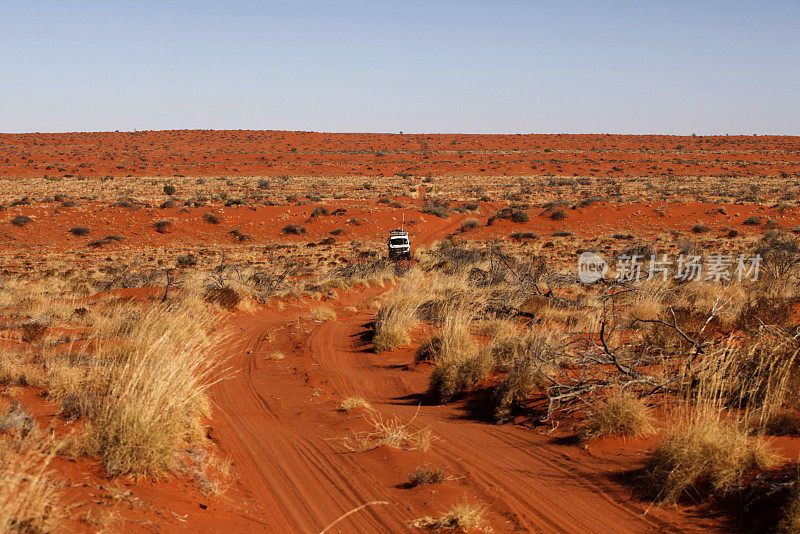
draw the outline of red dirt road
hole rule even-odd
[[[307,319],[309,306],[302,304],[280,312],[271,310],[232,319],[233,341],[225,347],[236,376],[217,384],[211,392],[217,407],[214,436],[222,450],[233,458],[235,469],[258,514],[252,528],[272,532],[319,532],[349,510],[377,500],[389,503],[367,507],[336,524],[330,532],[394,532],[408,530],[407,521],[423,516],[439,514],[462,499],[485,504],[490,524],[495,531],[574,532],[630,532],[681,531],[713,528],[711,521],[670,508],[651,507],[632,498],[629,490],[614,481],[613,476],[639,466],[642,457],[618,451],[598,456],[534,430],[513,425],[495,426],[465,417],[464,405],[419,406],[420,396],[427,389],[428,369],[413,366],[413,347],[375,355],[366,334],[372,314],[344,309],[381,293],[380,288],[352,292],[339,301],[326,302],[338,312],[338,319],[320,323]],[[344,413],[338,407],[343,397],[363,395],[382,416],[413,420],[414,428],[430,428],[437,438],[428,452],[396,450],[385,447],[366,452],[348,452],[341,438],[368,429],[362,416]],[[438,485],[405,488],[409,473],[420,464],[444,469],[454,478]],[[268,356],[278,348],[287,358],[275,361]]]
[[[558,444],[552,437],[515,425],[497,426],[466,419],[459,405],[421,406],[414,422],[416,428],[430,427],[438,438],[428,452],[399,451],[384,447],[368,452],[348,452],[339,439],[366,426],[360,417],[338,411],[338,402],[347,395],[364,395],[381,414],[411,420],[417,411],[417,397],[427,389],[427,371],[410,367],[414,352],[407,350],[375,355],[362,339],[370,313],[340,312],[340,318],[313,326],[304,344],[286,342],[301,309],[281,315],[268,311],[234,320],[238,340],[231,348],[236,376],[217,385],[212,394],[218,406],[214,436],[224,452],[231,455],[236,470],[261,515],[254,527],[273,532],[318,532],[345,512],[371,501],[388,501],[389,505],[375,505],[348,517],[333,528],[332,532],[393,532],[406,530],[407,521],[426,515],[435,515],[464,498],[486,504],[492,526],[497,531],[570,532],[640,532],[692,530],[711,527],[670,508],[654,508],[631,498],[629,490],[612,481],[614,475],[636,466],[636,457],[595,457],[574,445]],[[442,485],[409,489],[401,487],[418,464],[444,468],[456,478]],[[273,348],[265,340],[266,333],[276,328],[287,358],[277,362],[266,358]],[[373,289],[360,298],[376,294]]]

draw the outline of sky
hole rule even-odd
[[[331,132],[520,133],[800,134],[800,2],[759,0],[679,1],[422,1],[239,2],[171,1],[101,2],[0,0],[0,133],[184,129],[310,130]]]

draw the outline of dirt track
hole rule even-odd
[[[214,435],[225,453],[230,454],[242,483],[261,515],[254,527],[276,532],[319,532],[344,513],[371,501],[388,501],[388,505],[372,505],[338,523],[331,532],[392,532],[406,530],[409,519],[441,513],[447,506],[465,498],[485,504],[495,531],[574,532],[637,532],[693,530],[710,525],[674,509],[652,508],[631,498],[629,490],[613,481],[613,476],[636,466],[636,457],[602,458],[531,429],[512,425],[497,426],[469,419],[462,405],[418,406],[427,385],[427,369],[413,367],[412,349],[375,355],[367,338],[370,313],[347,311],[343,308],[381,293],[379,288],[356,292],[333,304],[340,318],[322,323],[300,318],[308,315],[308,305],[233,318],[234,341],[225,348],[236,377],[217,384],[211,393],[218,408]],[[429,427],[438,438],[428,452],[398,451],[385,447],[355,454],[342,447],[341,437],[366,428],[362,417],[338,411],[338,403],[347,395],[363,395],[383,416],[398,416],[420,428]],[[445,468],[456,478],[436,487],[404,488],[409,472],[419,464]],[[422,239],[429,240],[452,229],[459,221],[449,221],[446,226]],[[273,361],[267,356],[277,348],[287,355],[285,360]],[[276,336],[274,343],[265,341],[270,333]]]

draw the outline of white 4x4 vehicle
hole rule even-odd
[[[401,230],[391,230],[388,243],[388,251],[389,259],[411,259],[411,253],[409,236],[407,231]]]

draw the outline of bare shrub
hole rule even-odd
[[[767,271],[771,276],[777,279],[782,279],[787,277],[795,271],[800,261],[800,244],[795,236],[772,230],[768,232],[762,239],[754,252],[761,256],[763,269]]]

